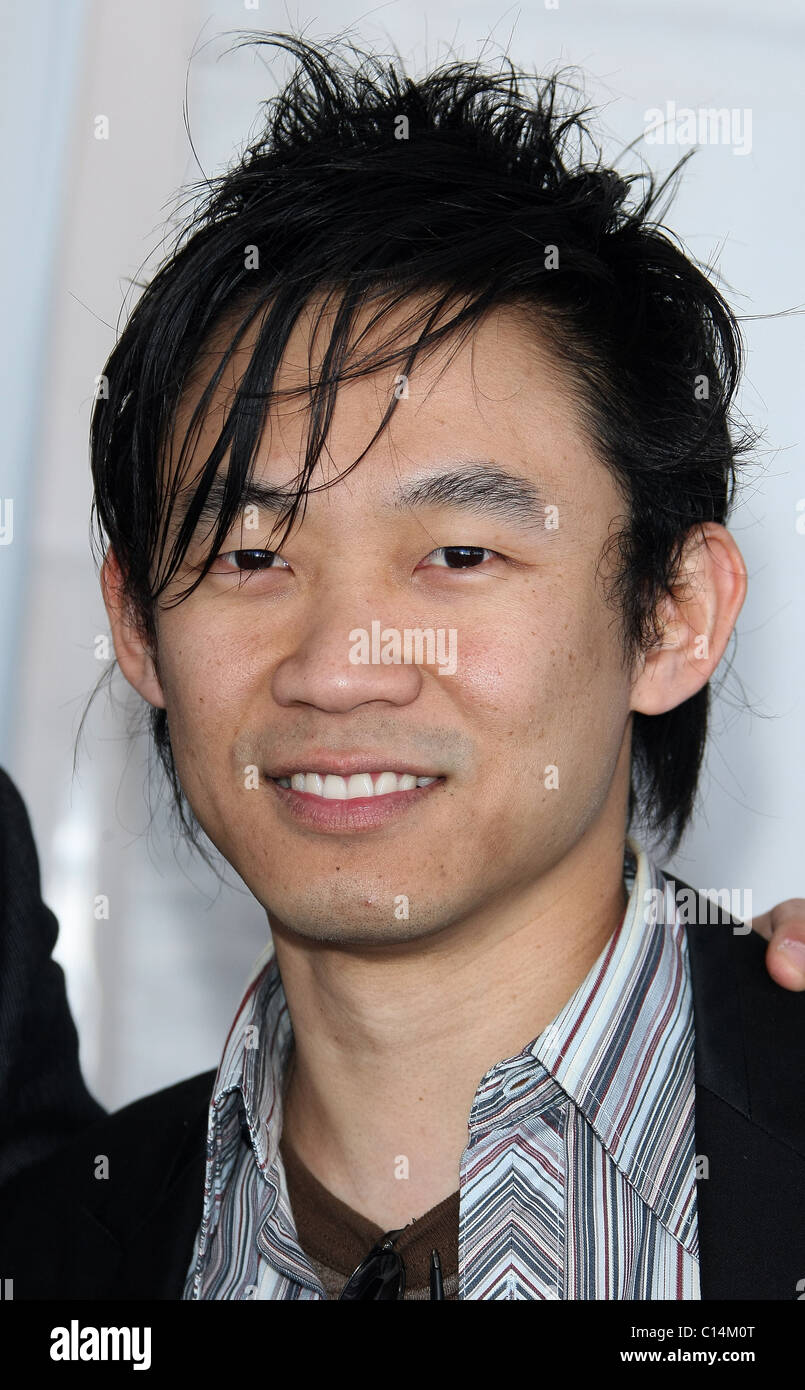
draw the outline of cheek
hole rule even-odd
[[[560,703],[575,702],[582,698],[601,662],[601,654],[592,641],[602,642],[595,618],[586,608],[574,608],[567,597],[574,586],[569,582],[563,587],[553,580],[531,586],[490,623],[458,629],[457,677],[463,697],[476,713],[512,727],[549,719]]]
[[[512,841],[512,826],[525,835],[524,823],[535,816],[542,820],[541,808],[549,795],[544,782],[550,765],[568,765],[568,743],[566,732],[569,683],[577,677],[566,652],[531,629],[516,635],[509,631],[501,640],[467,639],[459,663],[461,716],[472,730],[481,760],[479,768],[488,815],[478,815],[478,823],[486,821],[486,835],[491,814],[505,841]]]
[[[203,780],[204,768],[216,768],[219,779],[247,692],[253,679],[254,644],[236,640],[216,630],[202,615],[182,614],[182,621],[164,620],[160,628],[160,669],[173,751],[182,779]]]
[[[559,768],[559,784],[569,786],[587,782],[597,765],[608,766],[617,755],[628,713],[628,679],[620,667],[617,632],[612,613],[600,601],[572,608],[564,594],[551,603],[544,592],[539,606],[535,594],[532,603],[510,613],[504,630],[494,635],[486,631],[459,633],[457,675],[462,711],[478,734],[488,760],[487,777],[510,793],[514,786],[532,801],[542,799],[546,769]]]

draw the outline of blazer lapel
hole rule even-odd
[[[197,1234],[202,1216],[205,1174],[208,1097],[200,1110],[198,1123],[190,1129],[183,1143],[165,1190],[137,1231],[126,1244],[121,1269],[122,1297],[181,1300]]]

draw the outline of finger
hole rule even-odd
[[[769,914],[771,931],[770,942],[766,954],[766,964],[772,978],[783,987],[795,991],[805,990],[805,899],[789,899],[776,906]],[[761,930],[761,934],[766,936],[766,932]]]

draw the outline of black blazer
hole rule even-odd
[[[67,1139],[107,1113],[88,1091],[80,1071],[76,1030],[68,1006],[62,969],[50,957],[59,932],[56,918],[41,899],[39,863],[26,807],[18,790],[6,772],[0,769],[0,1185],[58,1149]]]
[[[697,1184],[702,1299],[792,1300],[805,1290],[805,995],[788,992],[771,982],[764,965],[765,942],[754,933],[733,934],[731,917],[719,911],[720,923],[688,927],[696,1032],[696,1150],[707,1159],[709,1175]],[[201,1215],[207,1112],[216,1071],[212,1070],[141,1099],[89,1126],[54,1156],[36,1165],[0,1190],[0,1269],[14,1280],[14,1299],[180,1299]],[[98,1157],[108,1158],[109,1179],[94,1178]]]

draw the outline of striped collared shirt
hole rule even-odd
[[[655,923],[646,905],[665,891],[665,877],[636,841],[629,839],[623,868],[629,899],[624,919],[571,999],[536,1039],[516,1055],[495,1063],[480,1080],[468,1119],[468,1139],[459,1168],[459,1299],[699,1299],[695,1171],[693,1010],[685,931],[673,907]],[[322,1300],[327,1296],[297,1239],[279,1142],[281,1132],[283,1079],[294,1037],[272,944],[256,962],[225,1046],[210,1105],[202,1219],[184,1291],[184,1299]]]

